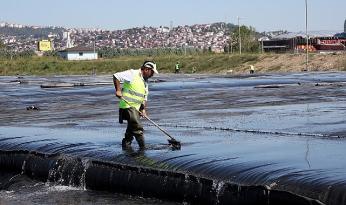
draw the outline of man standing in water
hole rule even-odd
[[[113,80],[115,88],[115,92],[116,96],[120,99],[119,106],[119,123],[123,123],[123,119],[127,121],[127,128],[125,134],[125,136],[122,141],[122,147],[126,148],[130,147],[133,139],[135,137],[138,144],[141,149],[145,149],[145,144],[142,124],[140,122],[140,111],[142,115],[146,115],[146,104],[148,93],[148,79],[154,75],[158,73],[156,65],[153,61],[145,61],[140,69],[132,69],[121,72],[118,72],[113,75]],[[122,89],[120,83],[122,82],[123,84]]]

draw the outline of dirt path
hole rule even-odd
[[[257,61],[253,64],[255,67],[256,72],[299,72],[305,70],[306,60],[306,54],[274,54],[272,55],[261,55]],[[346,71],[346,53],[341,54],[313,54],[309,55],[308,64],[308,71]],[[251,63],[246,63],[240,68],[240,72],[248,72],[250,68]]]

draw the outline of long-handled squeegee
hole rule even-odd
[[[156,123],[148,117],[141,112],[142,111],[137,110],[141,115],[142,116],[149,121],[156,127],[161,131],[167,136],[169,137],[168,142],[174,149],[181,149],[181,143],[174,138],[166,131],[162,128]],[[120,98],[131,107],[132,107],[129,103],[128,101],[123,98]]]

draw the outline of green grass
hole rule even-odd
[[[207,54],[185,55],[161,55],[152,57],[144,56],[125,56],[106,59],[101,59],[90,61],[69,61],[56,57],[40,57],[36,56],[32,57],[11,59],[0,59],[0,75],[35,75],[39,76],[56,75],[89,75],[95,73],[98,75],[107,74],[111,74],[120,71],[126,70],[130,68],[138,69],[145,60],[153,60],[157,62],[159,73],[174,73],[176,61],[180,63],[181,73],[192,73],[194,69],[197,73],[204,73],[208,74],[215,73],[220,73],[224,74],[231,70],[235,73],[247,73],[250,65],[255,65],[264,59],[269,59],[275,63],[267,67],[259,66],[259,71],[264,72],[280,72],[288,69],[279,59],[280,54],[247,54],[245,53],[241,55],[237,54]],[[346,71],[346,60],[343,60],[334,66],[342,70]],[[296,67],[297,65],[304,66],[305,62],[300,58],[301,61],[297,61],[292,67]],[[288,60],[292,57],[301,57],[299,56],[287,56],[283,58]]]
[[[174,69],[175,63],[179,61],[182,73],[192,73],[193,68],[198,73],[217,73],[226,71],[230,69],[235,70],[240,67],[245,63],[257,62],[259,55],[255,54],[231,55],[223,54],[201,54],[197,55],[168,55],[151,57],[143,56],[134,56],[120,57],[109,59],[102,59],[90,61],[69,61],[54,57],[36,57],[11,59],[0,59],[0,75],[76,75],[74,74],[85,75],[95,72],[98,74],[108,74],[132,68],[139,68],[144,60],[155,60],[158,66],[159,72],[164,73],[173,73]]]

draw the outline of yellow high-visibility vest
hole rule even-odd
[[[140,73],[136,74],[131,82],[124,82],[122,89],[123,98],[130,104],[127,104],[124,100],[120,100],[119,105],[120,108],[129,108],[130,106],[135,108],[139,110],[141,105],[144,101],[147,94],[146,84],[142,77],[141,76]]]

